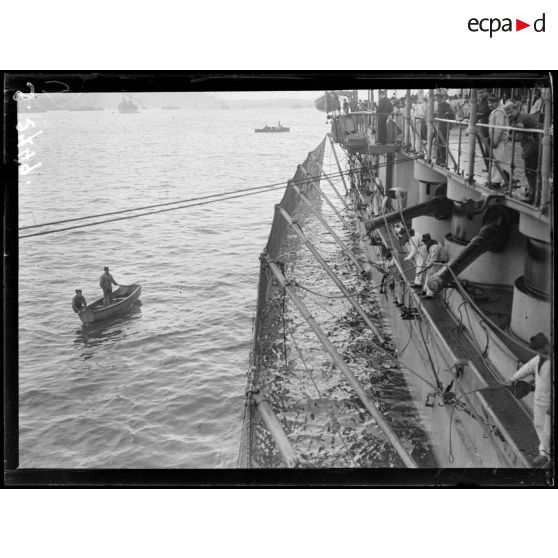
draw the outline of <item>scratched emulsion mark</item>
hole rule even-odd
[[[34,131],[37,126],[36,122],[30,118],[26,116],[24,121],[18,123],[16,127],[19,133],[18,144],[18,155],[19,173],[20,177],[27,177],[35,170],[42,166],[41,162],[35,162],[34,158],[37,152],[31,150],[28,146],[32,146],[35,139],[43,133],[43,130]],[[32,105],[28,104],[32,100],[36,99],[33,83],[27,82],[30,92],[26,94],[19,90],[14,93],[14,100],[26,106],[23,112],[32,108]],[[25,179],[25,184],[31,184],[30,177]]]

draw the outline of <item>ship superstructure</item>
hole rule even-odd
[[[305,359],[276,316],[263,317],[278,311],[277,298],[286,297],[320,341],[321,352],[357,394],[358,404],[377,430],[372,438],[386,441],[397,456],[396,467],[532,467],[540,465],[541,441],[533,420],[533,393],[519,399],[509,384],[517,369],[537,355],[529,341],[539,333],[550,340],[550,354],[544,355],[552,361],[552,212],[553,166],[552,98],[548,82],[541,82],[513,91],[507,100],[501,90],[470,88],[449,99],[447,89],[405,90],[403,96],[386,103],[387,91],[371,89],[359,108],[356,90],[342,109],[335,92],[329,91],[315,104],[332,122],[328,142],[339,168],[332,180],[323,170],[323,147],[307,159],[288,186],[276,215],[268,249],[262,256],[260,287],[241,461],[242,466],[319,466],[307,452],[301,457],[300,426],[281,400],[282,381],[266,381],[266,370],[275,367],[272,353],[283,354],[283,367],[273,373],[294,382],[293,372]],[[326,261],[321,262],[341,295],[351,302],[354,319],[350,327],[369,331],[367,360],[359,360],[329,336],[293,290],[290,258],[277,248],[279,226],[283,243],[289,230],[320,260],[320,251],[304,238],[304,214],[324,220],[323,226],[352,267],[354,277],[366,278],[358,297],[347,289],[346,271],[340,278]],[[423,426],[433,460],[421,456],[392,421],[384,402],[363,370],[373,359],[375,371],[387,361],[392,368],[394,383],[402,373],[413,403],[417,422]],[[421,239],[441,245],[439,261],[420,261]],[[257,445],[275,448],[276,462],[251,459]],[[351,435],[338,420],[324,421],[341,438]],[[363,303],[363,290],[373,291],[380,309]],[[372,458],[346,466],[386,466]],[[360,442],[371,443],[366,428],[361,431]],[[330,231],[334,219],[345,233]],[[253,426],[259,409],[263,409],[257,426]],[[341,178],[345,194],[337,190]],[[409,254],[415,243],[417,254]],[[524,107],[520,96],[529,99]]]

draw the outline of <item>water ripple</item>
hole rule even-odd
[[[253,196],[28,239],[20,243],[19,309],[20,395],[20,466],[25,467],[234,467],[236,462],[244,404],[243,399],[259,270],[259,255],[267,239],[275,205],[282,195],[281,190]],[[43,132],[33,147],[43,167],[20,190],[20,226],[111,211],[286,181],[326,131],[322,114],[315,110],[231,111],[181,111],[178,120],[170,120],[160,111],[144,111],[132,118],[109,111],[96,113],[50,112],[36,115],[36,122]],[[82,288],[88,303],[99,298],[98,277],[107,264],[119,283],[142,283],[142,305],[124,318],[89,327],[81,326],[69,303],[75,288]],[[279,120],[291,124],[289,138],[265,137],[253,133],[253,128]]]

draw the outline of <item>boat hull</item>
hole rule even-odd
[[[96,323],[122,315],[130,309],[139,299],[141,292],[141,285],[134,284],[129,286],[120,286],[117,290],[113,292],[113,296],[117,301],[107,306],[103,306],[103,297],[91,304],[87,309],[78,313],[79,317],[84,325]]]
[[[273,133],[290,132],[290,128],[286,127],[287,128],[280,128],[282,129],[276,128],[272,128],[264,129],[266,128],[260,129],[255,129],[256,134],[257,133]]]

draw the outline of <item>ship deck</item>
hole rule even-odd
[[[467,177],[469,173],[470,158],[468,145],[468,138],[461,124],[457,124],[452,126],[449,133],[449,153],[447,157],[447,168],[453,172],[462,176]],[[518,141],[513,144],[509,141],[506,145],[506,154],[505,159],[508,163],[513,160],[514,166],[513,184],[503,190],[509,195],[512,195],[515,190],[528,184],[524,168],[524,162],[522,156],[522,148]],[[473,175],[475,183],[483,186],[487,183],[489,176],[488,171],[488,167],[484,160],[478,139],[475,144],[475,151]],[[501,167],[508,170],[510,164],[506,164]],[[432,158],[436,159],[434,151]]]
[[[419,294],[411,290],[415,303],[423,309],[424,314],[439,337],[450,350],[454,358],[469,361],[480,380],[486,387],[476,393],[482,405],[497,426],[500,432],[515,451],[522,458],[523,466],[533,466],[532,461],[538,454],[538,438],[531,419],[526,408],[515,398],[509,389],[502,389],[497,373],[489,367],[489,363],[482,356],[467,334],[453,335],[456,325],[456,321],[448,309],[443,306],[438,298],[430,299],[421,298]],[[410,283],[414,280],[414,270],[407,270],[402,264],[402,258],[406,256],[405,252],[385,227],[380,227],[377,231],[386,247],[391,249],[399,269]],[[499,297],[494,297],[478,302],[483,311],[496,312],[504,315],[511,306],[510,298],[507,292],[499,290]]]

